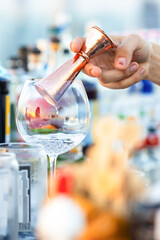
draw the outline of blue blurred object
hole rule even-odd
[[[129,87],[129,93],[137,93],[148,94],[152,94],[154,91],[153,83],[147,80],[142,80],[141,82],[137,82],[139,83],[132,85],[134,86]]]
[[[154,90],[153,83],[147,80],[143,80],[141,81],[142,83],[141,93],[145,94],[149,94],[153,93]]]
[[[10,79],[10,76],[8,72],[4,67],[0,66],[0,77],[3,78]]]

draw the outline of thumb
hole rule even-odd
[[[115,59],[114,64],[116,69],[122,70],[126,69],[130,64],[132,60],[134,52],[139,49],[142,48],[142,43],[141,39],[138,35],[132,34],[130,35],[120,43],[116,49],[115,55]]]

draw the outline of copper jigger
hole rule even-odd
[[[80,52],[78,53],[72,58],[67,61],[54,72],[48,76],[39,81],[35,83],[35,85],[40,94],[43,95],[46,100],[53,104],[56,105],[64,93],[79,73],[83,68],[90,60],[91,59],[104,51],[110,48],[114,47],[114,45],[109,37],[99,28],[94,26],[90,30],[88,36],[87,34],[86,40]]]

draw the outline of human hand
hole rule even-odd
[[[134,34],[131,34],[127,36],[112,36],[110,37],[114,44],[116,48],[111,48],[100,54],[94,58],[87,64],[86,64],[84,68],[84,72],[89,76],[98,78],[99,82],[104,86],[113,89],[121,89],[126,88],[144,79],[148,79],[150,65],[151,49],[151,45],[146,41],[138,35]],[[85,38],[77,37],[71,42],[70,47],[73,52],[78,53],[82,47],[85,41]]]

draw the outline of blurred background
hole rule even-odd
[[[85,36],[91,26],[96,25],[103,29],[108,34],[127,34],[132,32],[137,33],[146,39],[160,44],[160,0],[117,0],[113,1],[105,0],[94,1],[88,0],[75,1],[71,0],[0,0],[0,76],[7,79],[9,85],[8,92],[10,96],[10,106],[11,112],[9,125],[11,125],[10,137],[11,141],[20,141],[21,139],[17,132],[15,121],[15,111],[20,92],[25,80],[32,77],[37,78],[42,78],[53,71],[73,55],[70,51],[69,45],[72,39],[77,36]],[[154,131],[159,132],[160,120],[159,114],[160,108],[158,103],[159,99],[159,88],[151,83],[145,80],[128,89],[115,91],[103,88],[95,79],[90,79],[83,73],[78,76],[84,83],[90,102],[92,117],[109,114],[115,115],[124,120],[129,117],[137,119],[143,125],[145,134],[149,131],[150,125],[154,125]],[[83,144],[88,147],[92,142],[91,131]],[[9,133],[5,139],[9,140]],[[1,128],[4,129],[4,123],[3,123]],[[0,141],[4,141],[4,137]]]
[[[137,33],[147,40],[160,44],[160,0],[97,0],[99,1],[88,0],[0,0],[0,143],[7,142],[18,142],[23,141],[17,130],[15,119],[16,109],[21,90],[26,79],[31,78],[42,78],[52,72],[72,56],[69,48],[71,40],[77,36],[85,36],[91,26],[96,25],[103,29],[108,35],[117,34],[124,35],[132,32]],[[88,197],[93,196],[90,200],[97,204],[95,200],[97,196],[103,195],[104,189],[109,190],[108,196],[109,201],[104,198],[104,206],[109,206],[109,211],[113,211],[110,207],[112,202],[121,210],[121,205],[125,207],[125,214],[128,213],[128,196],[132,197],[132,192],[138,192],[139,183],[133,181],[133,189],[132,186],[132,178],[130,169],[126,173],[126,156],[123,152],[124,143],[117,144],[117,139],[112,138],[112,131],[115,132],[116,126],[113,120],[114,116],[120,123],[121,129],[124,134],[125,144],[129,146],[135,138],[136,134],[141,136],[141,144],[133,146],[127,151],[127,156],[131,157],[129,164],[141,171],[132,171],[136,176],[144,181],[146,189],[149,185],[158,183],[158,187],[152,189],[155,194],[149,194],[151,198],[151,206],[145,205],[138,209],[138,217],[130,217],[135,220],[135,229],[132,230],[136,236],[133,240],[142,239],[142,233],[144,239],[155,239],[150,237],[155,228],[153,219],[157,209],[159,213],[160,203],[160,196],[155,193],[160,193],[160,103],[160,87],[153,84],[145,79],[129,88],[121,90],[112,90],[102,87],[97,80],[86,76],[83,72],[77,77],[83,81],[89,99],[91,112],[91,120],[89,132],[85,139],[79,146],[68,152],[59,156],[57,165],[61,171],[61,166],[65,163],[79,163],[89,161],[86,157],[86,150],[93,148],[90,158],[96,162],[91,172],[87,165],[82,166],[82,171],[84,175],[77,171],[73,168],[73,172],[77,173],[77,181],[79,187],[79,178],[82,178],[82,188],[76,190],[78,194],[83,194]],[[102,116],[109,116],[109,120],[104,120],[104,126],[100,122],[98,126],[105,130],[104,133],[105,140],[96,146],[92,132],[93,120],[98,117],[100,120]],[[68,174],[66,176],[62,168],[62,176],[57,174],[60,188],[57,191],[61,193],[72,192],[72,175]],[[101,178],[101,166],[99,175],[95,173],[100,165],[99,162],[107,162],[108,160],[112,163],[104,166],[108,169],[103,169],[104,178]],[[86,183],[97,183],[98,180],[99,185],[95,184],[96,188],[89,186],[96,191],[86,191]],[[60,217],[60,232],[63,232],[61,226],[66,226],[66,222],[63,224],[62,220],[66,221],[67,217]],[[109,146],[114,158],[111,158],[106,149],[107,143],[111,143]],[[109,236],[101,238],[86,237],[82,239],[115,239]],[[104,226],[104,221],[111,223],[106,212],[107,219],[102,216],[102,226]],[[97,226],[98,234],[100,225],[98,221],[98,225],[93,225],[93,236],[95,236],[95,226]],[[124,228],[115,218],[120,230]],[[118,239],[126,239],[117,233]],[[90,210],[86,210],[88,213],[95,208],[91,205]],[[113,192],[110,193],[110,186],[113,186]],[[142,179],[147,176],[147,183]],[[160,218],[159,214],[159,220],[157,229],[159,229]],[[110,229],[110,225],[108,225],[107,234]],[[126,131],[122,128],[124,123]],[[104,186],[102,183],[102,179],[104,179]],[[88,172],[91,173],[91,180]],[[61,209],[61,204],[57,210]],[[160,239],[160,234],[156,239]],[[68,179],[69,185],[66,184]],[[115,190],[117,186],[119,190]],[[91,212],[91,216],[95,216]],[[139,220],[142,221],[139,225]],[[66,204],[67,208],[71,212]]]
[[[4,0],[6,1],[1,0],[0,3],[0,62],[5,65],[8,57],[17,53],[17,48],[21,45],[34,45],[38,39],[47,38],[49,33],[48,28],[57,24],[69,31],[70,31],[71,37],[84,34],[87,24],[96,24],[103,28],[107,34],[117,31],[134,31],[140,28],[158,28],[160,25],[160,4],[159,0],[129,0],[131,1],[123,0],[119,1],[119,0],[112,1],[106,0],[93,1],[89,0],[83,0],[79,1],[69,0]]]

